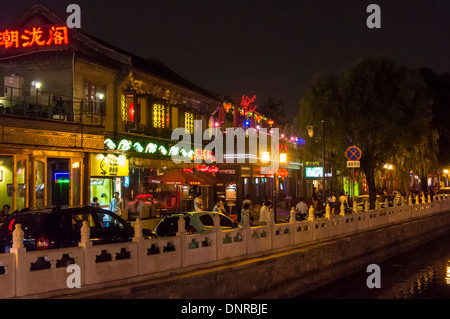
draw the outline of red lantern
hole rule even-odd
[[[208,167],[208,172],[211,173],[217,173],[219,170],[219,168],[215,166],[211,166],[213,167]]]
[[[183,171],[186,173],[193,173],[193,169],[191,168],[183,168]]]
[[[223,106],[227,113],[228,113],[232,106],[230,105],[232,104],[227,103],[226,102]]]
[[[268,119],[268,124],[269,124],[271,128],[272,126],[274,123],[274,122],[271,118],[269,121]]]
[[[130,106],[129,107],[129,113],[130,121],[133,122],[134,122],[135,109],[134,108],[134,102],[131,102]]]
[[[200,166],[199,165],[196,169],[198,170],[196,171],[200,171],[204,172],[208,171],[208,167],[203,165]]]

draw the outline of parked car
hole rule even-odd
[[[27,209],[12,214],[4,223],[0,229],[0,253],[5,252],[9,252],[9,248],[12,247],[12,235],[16,224],[21,224],[24,235],[24,246],[28,251],[77,246],[81,238],[81,233],[80,231],[84,221],[88,221],[90,228],[90,238],[94,245],[112,243],[131,241],[134,236],[134,229],[129,222],[126,221],[111,211],[89,206],[69,208],[58,208],[39,210],[31,210]],[[157,238],[156,232],[144,228],[143,233],[144,238]]]
[[[185,224],[185,229],[188,234],[201,233],[212,231],[214,226],[213,217],[216,213],[220,219],[220,226],[222,230],[232,229],[239,227],[238,223],[223,213],[204,211],[206,212],[196,212],[178,213],[167,215],[159,222],[155,229],[156,234],[160,237],[175,236],[178,231],[178,221],[180,216],[184,216]]]

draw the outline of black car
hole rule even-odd
[[[29,251],[78,246],[81,236],[81,228],[84,221],[88,221],[90,228],[90,237],[93,245],[131,241],[134,236],[134,229],[131,224],[109,210],[87,206],[74,208],[57,208],[41,210],[24,210],[12,214],[4,223],[0,229],[0,253],[8,252],[12,245],[12,235],[16,224],[21,224],[24,235],[24,247]],[[144,228],[143,233],[144,238],[157,238],[156,232]]]

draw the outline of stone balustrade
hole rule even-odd
[[[328,206],[324,218],[315,218],[313,209],[306,220],[296,221],[294,212],[292,212],[288,223],[274,223],[272,218],[267,225],[250,227],[247,219],[243,221],[243,227],[221,231],[217,217],[210,232],[191,234],[181,231],[171,238],[143,239],[141,220],[137,220],[135,226],[135,236],[132,242],[103,245],[91,245],[89,227],[86,221],[81,230],[81,240],[78,247],[26,252],[23,246],[23,232],[20,225],[16,225],[16,229],[13,234],[13,247],[9,253],[0,254],[0,298],[26,297],[51,292],[65,294],[77,292],[75,288],[67,288],[67,279],[70,274],[67,270],[68,265],[75,264],[79,266],[82,288],[91,287],[112,286],[116,282],[136,282],[145,276],[167,277],[174,270],[180,273],[213,264],[225,264],[231,260],[240,260],[292,248],[370,229],[450,211],[450,199],[442,196],[436,196],[433,202],[413,200],[401,201],[405,205],[369,210],[367,206],[353,214],[345,214],[341,208],[339,214],[331,214]],[[179,229],[184,231],[184,218],[179,219]]]

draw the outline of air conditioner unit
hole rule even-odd
[[[20,97],[24,82],[24,78],[13,74],[14,75],[6,76],[4,78],[4,96],[6,97],[10,97],[12,93],[13,98],[14,97]]]

